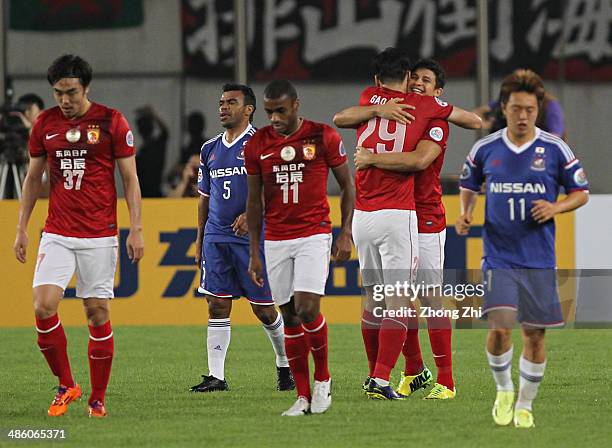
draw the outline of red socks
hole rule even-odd
[[[89,402],[90,404],[97,400],[103,403],[111,371],[112,362],[114,351],[114,340],[110,320],[98,327],[89,326],[89,335],[88,355],[90,370],[90,377],[92,390]]]
[[[314,361],[315,372],[314,373],[314,379],[317,381],[327,381],[330,377],[328,366],[328,327],[325,319],[323,315],[319,314],[313,322],[302,324]]]
[[[67,340],[57,313],[49,318],[43,319],[36,318],[36,328],[38,335],[38,345],[50,368],[53,374],[58,377],[60,385],[67,387],[74,387],[74,382],[67,353]]]
[[[402,350],[406,336],[408,324],[406,318],[383,318],[379,336],[379,346],[376,365],[372,377],[389,381],[391,371],[395,365]]]
[[[381,324],[381,318],[375,316],[371,312],[364,309],[362,315],[361,327],[362,335],[369,366],[369,377],[373,376],[378,354],[379,340],[379,335]]]
[[[406,336],[406,339],[402,348],[402,352],[405,358],[405,364],[404,375],[417,375],[423,371],[424,365],[419,340],[419,325],[418,316],[408,318],[408,328]],[[410,309],[414,309],[412,305]]]
[[[284,327],[285,337],[285,349],[289,364],[296,386],[298,396],[302,396],[310,401],[311,397],[309,373],[308,356],[310,349],[309,345],[304,333],[304,330],[301,325],[296,327]]]
[[[428,331],[435,364],[437,368],[437,382],[454,391],[454,383],[452,373],[452,347],[451,343],[452,335],[452,327],[449,318],[428,318]]]

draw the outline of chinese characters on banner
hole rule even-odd
[[[410,49],[412,58],[433,57],[440,61],[451,77],[472,76],[475,71],[476,15],[476,0],[251,0],[247,3],[247,34],[250,77],[256,80],[287,78],[295,80],[369,80],[369,62],[374,54],[389,46],[398,46]],[[572,80],[612,80],[612,2],[608,0],[502,0],[489,2],[489,18],[491,65],[495,75],[503,76],[518,67],[532,68],[547,78],[557,78],[560,56],[565,58],[565,78]],[[182,0],[184,69],[187,75],[210,78],[232,77],[234,49],[233,28],[233,2],[214,0]]]

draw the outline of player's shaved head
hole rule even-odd
[[[411,67],[411,63],[407,51],[405,50],[393,47],[389,47],[376,55],[372,62],[372,67],[374,74],[380,82],[385,83],[398,82],[402,82],[410,71]]]
[[[539,106],[541,107],[545,94],[543,82],[540,76],[531,70],[523,69],[517,69],[505,78],[502,83],[500,91],[500,102],[503,104],[507,104],[512,93],[525,92],[536,96]]]
[[[48,69],[47,74],[48,81],[53,87],[60,79],[67,78],[78,78],[82,86],[86,87],[90,84],[92,77],[92,69],[88,62],[78,56],[70,54],[65,54],[54,61]]]
[[[295,88],[291,82],[287,80],[273,80],[265,87],[264,92],[264,98],[269,99],[279,99],[286,96],[293,100],[297,99],[297,92]]]

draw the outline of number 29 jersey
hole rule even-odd
[[[357,131],[357,146],[364,147],[375,153],[398,152],[407,152],[414,151],[420,139],[429,139],[425,133],[431,121],[437,118],[446,120],[452,112],[453,106],[434,97],[410,93],[406,94],[383,87],[368,87],[361,93],[359,106],[366,106],[385,103],[393,98],[403,98],[402,102],[417,107],[409,112],[415,116],[415,120],[408,125],[380,118],[373,118],[359,127]],[[371,167],[364,170],[358,170],[355,177],[356,189],[356,209],[369,212],[386,209],[415,210],[414,181],[413,173],[397,172]]]
[[[245,148],[245,163],[248,175],[261,175],[264,190],[265,206],[265,240],[285,240],[332,232],[327,197],[327,181],[329,168],[334,168],[347,162],[346,152],[339,134],[328,125],[303,119],[301,126],[290,136],[279,135],[270,125],[260,129],[248,142]]]
[[[133,135],[125,118],[119,111],[93,102],[88,111],[79,119],[69,120],[64,117],[59,107],[55,107],[45,110],[38,116],[31,133],[29,141],[29,152],[31,157],[46,156],[50,180],[50,191],[48,213],[44,231],[69,237],[92,238],[113,236],[117,234],[116,207],[117,200],[114,176],[115,159],[135,155]]]
[[[580,190],[588,191],[588,182],[581,164],[566,143],[559,138],[537,128],[534,140],[518,147],[507,138],[507,127],[476,142],[465,162],[460,183],[461,187],[474,191],[480,191],[482,183],[486,182],[485,222],[483,230],[484,258],[492,268],[552,268],[556,267],[555,246],[555,225],[552,219],[543,224],[538,224],[531,216],[533,201],[541,199],[552,203],[556,201],[561,185],[567,193]]]

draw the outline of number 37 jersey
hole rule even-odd
[[[245,149],[245,162],[248,174],[261,176],[264,190],[265,204],[265,239],[270,240],[285,240],[332,232],[327,195],[327,181],[329,168],[334,168],[347,162],[346,153],[339,134],[329,126],[304,119],[300,127],[290,136],[279,135],[270,125],[260,129],[248,142]]]
[[[112,236],[117,235],[116,206],[117,201],[114,176],[115,159],[135,155],[134,138],[126,120],[120,112],[93,102],[84,116],[74,120],[67,120],[57,106],[44,111],[39,115],[32,129],[29,142],[29,150],[31,157],[46,156],[50,180],[50,191],[48,213],[44,231],[69,237],[92,238]]]

